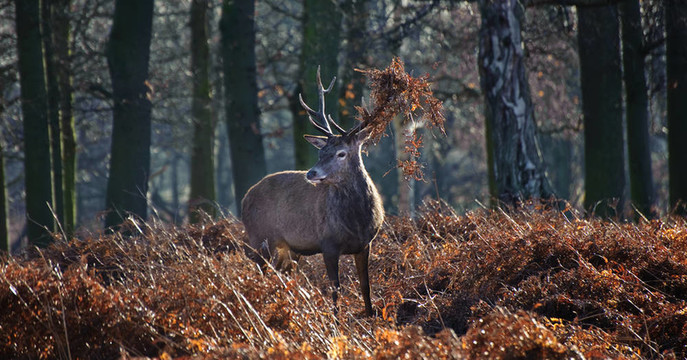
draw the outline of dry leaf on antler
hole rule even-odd
[[[402,61],[398,58],[394,58],[389,66],[383,70],[374,69],[366,70],[355,69],[367,76],[371,91],[372,109],[362,106],[356,107],[358,114],[357,119],[367,124],[373,142],[377,142],[382,136],[389,123],[397,116],[402,116],[404,125],[419,119],[425,119],[431,128],[437,128],[445,134],[441,101],[436,98],[430,88],[429,75],[418,77],[413,77],[406,72]],[[418,140],[415,131],[406,132],[406,146],[404,151],[409,154],[410,160],[400,161],[398,165],[403,171],[406,178],[422,179],[421,165],[417,161],[419,154],[418,149],[422,142]]]

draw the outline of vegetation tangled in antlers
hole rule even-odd
[[[390,122],[399,115],[403,117],[403,124],[413,123],[418,119],[426,119],[428,124],[444,133],[444,117],[442,113],[442,103],[433,94],[430,88],[429,75],[414,77],[405,71],[404,63],[398,58],[394,58],[389,66],[383,70],[374,69],[358,71],[367,75],[371,92],[370,97],[374,107],[370,110],[364,106],[356,107],[359,114],[357,119],[367,124],[373,141],[376,142],[381,138]],[[414,130],[406,132],[405,151],[409,156],[408,160],[398,161],[398,165],[403,171],[406,178],[422,179],[421,165],[417,161],[420,154],[419,149],[422,145],[422,140]]]

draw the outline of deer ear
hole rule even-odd
[[[327,137],[323,136],[319,136],[309,135],[305,134],[307,135],[304,135],[304,138],[315,147],[318,149],[320,149],[326,145],[327,141]]]

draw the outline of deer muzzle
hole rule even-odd
[[[311,168],[306,174],[306,179],[311,182],[316,184],[322,182],[327,178],[326,174],[314,168]]]

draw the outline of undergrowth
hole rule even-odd
[[[244,254],[242,224],[231,218],[196,226],[176,227],[162,222],[130,223],[132,236],[116,234],[89,234],[67,241],[59,240],[48,248],[0,260],[0,358],[62,358],[101,359],[138,357],[183,358],[308,359],[335,358],[415,359],[482,358],[522,359],[687,358],[687,223],[684,218],[668,218],[635,224],[585,219],[570,209],[563,211],[534,205],[518,210],[477,210],[459,216],[441,203],[428,203],[416,219],[390,217],[372,246],[370,274],[376,317],[364,317],[352,258],[342,258],[342,289],[336,316],[328,292],[328,283],[320,256],[303,258],[296,272],[288,274],[260,268]]]

